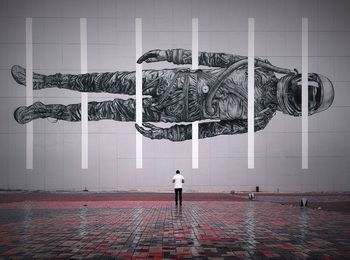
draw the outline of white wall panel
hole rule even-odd
[[[135,190],[136,186],[136,173],[135,162],[135,158],[120,158],[118,159],[117,172],[117,189],[121,191],[128,191]]]
[[[45,142],[45,169],[46,173],[45,176],[46,184],[45,189],[50,190],[63,190],[64,188],[64,133],[46,133]]]
[[[98,159],[100,155],[100,150],[104,148],[100,146],[100,138],[99,133],[95,133],[93,134],[89,134],[89,138],[88,149],[89,152],[88,157],[88,169],[84,169],[80,171],[81,175],[81,189],[84,189],[85,187],[89,190],[95,191],[99,190],[101,176],[103,173],[100,169],[100,165],[101,161]]]
[[[13,133],[8,135],[9,140],[8,157],[9,161],[8,168],[8,179],[7,188],[12,189],[25,189],[27,184],[26,177],[25,173],[28,173],[26,169],[26,155],[25,153],[26,137],[25,133]]]
[[[9,143],[8,134],[0,134],[0,148],[1,146],[0,153],[0,178],[1,188],[4,189],[8,189],[9,182],[8,178],[9,172],[9,164],[11,163],[9,160]]]
[[[65,133],[63,139],[64,137],[63,148],[63,161],[64,167],[63,172],[64,170],[63,179],[63,190],[82,190],[81,175],[81,151],[80,153],[81,145],[81,137],[80,133]]]

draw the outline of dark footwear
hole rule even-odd
[[[11,69],[11,73],[14,79],[17,83],[22,85],[26,85],[26,69],[18,65],[13,65]]]
[[[14,65],[11,69],[11,73],[15,81],[19,84],[26,86],[26,69],[18,65]],[[35,73],[33,73],[33,89],[37,90],[40,89],[45,88],[45,84],[46,76],[41,74]]]
[[[14,111],[14,117],[17,122],[21,124],[25,124],[35,119],[40,118],[45,118],[49,116],[48,112],[45,105],[40,102],[36,102],[32,105],[27,107],[26,106],[22,106],[18,108]]]

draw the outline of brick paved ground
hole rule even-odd
[[[244,198],[227,194],[185,194],[184,206],[176,208],[173,204],[171,194],[95,194],[15,193],[0,194],[0,258],[16,257],[29,258],[73,258],[160,259],[188,258],[197,259],[330,259],[350,259],[350,215],[340,212],[309,209],[304,209],[288,204],[273,203],[282,195],[264,196],[259,194],[256,201],[249,201]],[[285,200],[292,201],[299,198],[297,194]],[[322,200],[320,196],[314,196],[313,201]]]

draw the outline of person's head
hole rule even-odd
[[[280,78],[277,84],[277,97],[279,109],[285,114],[296,116],[301,116],[302,98],[302,91],[301,74],[291,73],[281,78]],[[334,98],[334,89],[332,84],[330,80],[326,77],[322,75],[314,73],[309,73],[308,78],[308,110],[310,115],[323,111],[329,108],[333,102]]]
[[[176,174],[180,174],[180,171],[178,170],[176,170]]]

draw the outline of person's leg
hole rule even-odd
[[[178,189],[175,189],[175,204],[177,207],[178,203]]]
[[[136,95],[136,82],[135,72],[116,72],[95,73],[77,74],[78,75],[70,74],[63,74],[59,73],[52,75],[46,75],[35,73],[33,73],[33,89],[36,90],[47,88],[62,88],[82,92],[104,92],[118,94]],[[172,78],[175,74],[174,70],[145,70],[143,73],[143,95],[149,95],[156,96],[163,90],[161,89],[167,86]],[[12,67],[11,72],[13,77],[18,84],[26,85],[26,69],[20,66],[16,65]]]
[[[76,122],[81,120],[81,103],[68,105],[54,104],[46,105],[40,102],[36,102],[32,105],[27,107],[23,106],[16,109],[14,113],[14,117],[17,122],[21,124],[24,124],[38,118],[46,118],[50,117],[58,120],[62,120]],[[93,102],[88,102],[88,120],[91,121],[107,120],[126,121],[135,121],[135,99],[129,99],[125,100],[121,99],[114,99],[113,101]],[[146,107],[145,109],[147,113],[143,112],[143,120],[151,122],[157,121],[158,114],[149,112]],[[147,99],[144,99],[143,102],[151,102]]]
[[[179,198],[180,206],[182,206],[182,188],[180,188],[179,191]]]

